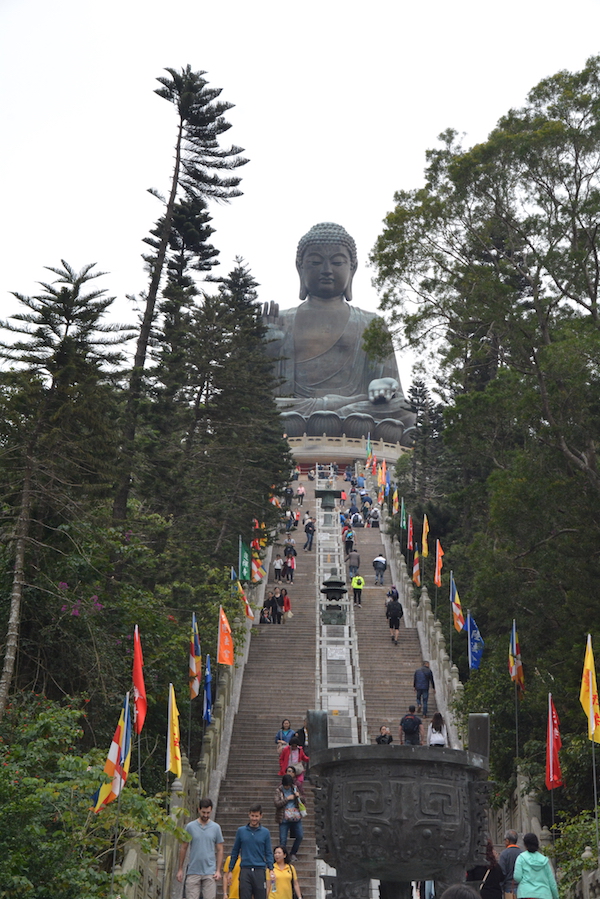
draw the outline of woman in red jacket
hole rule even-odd
[[[290,766],[294,768],[296,772],[296,785],[301,795],[303,795],[303,784],[305,773],[305,765],[309,760],[303,749],[299,744],[297,737],[293,736],[288,745],[283,748],[279,756],[279,771],[280,775],[286,774],[286,769]]]

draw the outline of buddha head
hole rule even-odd
[[[296,265],[300,278],[300,299],[304,300],[310,295],[325,299],[343,296],[347,301],[352,301],[352,281],[357,268],[357,256],[355,241],[342,226],[329,222],[316,224],[300,239],[297,250]]]

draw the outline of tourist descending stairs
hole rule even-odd
[[[254,626],[238,711],[235,719],[226,776],[222,784],[215,816],[223,831],[226,856],[231,850],[237,828],[247,823],[249,805],[258,802],[263,806],[263,825],[269,828],[274,846],[279,844],[278,826],[275,822],[274,792],[280,782],[278,754],[274,739],[283,719],[288,717],[295,730],[301,728],[307,710],[315,707],[316,609],[315,552],[303,552],[305,536],[301,522],[297,530],[291,532],[296,541],[297,565],[293,584],[285,584],[291,599],[293,619],[281,625],[267,624]],[[296,865],[304,899],[316,899],[315,848],[312,791],[307,780],[305,786],[307,814],[303,821],[304,837]],[[302,517],[306,510],[315,511],[314,485],[304,477],[300,480],[306,490],[304,504],[300,509]],[[273,558],[282,551],[285,532],[279,535],[280,545],[273,548]],[[270,567],[268,589],[274,589],[273,571]],[[288,852],[294,840],[288,839]]]
[[[363,681],[369,739],[373,743],[383,723],[389,727],[395,744],[399,743],[399,721],[408,710],[410,704],[416,704],[416,696],[413,687],[414,671],[421,666],[423,661],[417,629],[405,627],[405,619],[401,620],[399,647],[391,642],[389,625],[385,613],[386,595],[392,584],[389,566],[384,575],[384,586],[375,586],[375,575],[372,562],[377,555],[385,552],[380,528],[356,528],[354,532],[356,536],[355,547],[360,555],[360,573],[366,581],[362,594],[362,608],[355,608],[355,624],[357,632],[361,674]],[[428,718],[424,723],[425,734],[431,717],[437,710],[434,692],[429,691]],[[346,566],[347,585],[350,590],[350,580]]]

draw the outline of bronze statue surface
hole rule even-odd
[[[402,392],[397,364],[393,352],[381,362],[369,358],[363,348],[363,335],[368,325],[380,317],[352,305],[352,280],[357,267],[355,242],[343,227],[332,223],[321,223],[313,227],[299,242],[296,263],[300,278],[300,307],[282,310],[273,302],[265,311],[265,320],[268,327],[268,353],[275,361],[277,375],[280,379],[277,402],[283,416],[288,436],[300,436],[304,433],[354,437],[367,436],[410,445],[414,415]]]

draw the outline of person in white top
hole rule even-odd
[[[448,746],[447,730],[441,713],[436,712],[433,717],[428,727],[427,736],[427,746],[439,746],[444,747]]]

